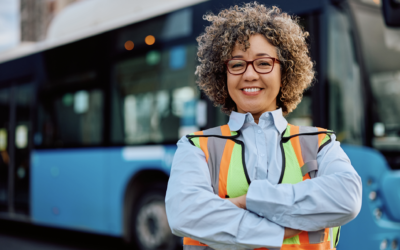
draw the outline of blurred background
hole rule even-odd
[[[182,240],[171,235],[165,213],[164,196],[177,140],[183,135],[226,123],[229,119],[197,89],[195,75],[197,43],[195,39],[209,23],[201,19],[206,12],[215,12],[241,2],[233,0],[206,1],[199,0],[0,0],[0,249],[182,249]],[[363,206],[358,218],[342,227],[338,249],[399,249],[400,230],[400,55],[399,0],[275,0],[259,0],[269,6],[276,5],[286,12],[299,16],[301,23],[310,34],[309,41],[312,60],[316,62],[317,80],[312,88],[306,91],[302,103],[286,118],[290,123],[333,129],[363,181]]]

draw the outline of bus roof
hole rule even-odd
[[[148,19],[199,3],[208,0],[143,0],[139,1],[125,0],[87,0],[80,1],[70,5],[54,18],[48,30],[47,36],[45,40],[35,43],[22,43],[18,46],[12,49],[0,53],[0,63],[8,61],[76,41],[102,33],[121,27]]]

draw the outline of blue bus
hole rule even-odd
[[[226,123],[228,119],[198,90],[194,73],[196,64],[196,38],[208,23],[201,18],[208,11],[216,12],[239,2],[230,0],[208,1],[199,0],[149,1],[99,1],[78,1],[59,14],[51,24],[45,41],[33,44],[24,44],[0,55],[0,219],[22,221],[33,224],[121,237],[137,245],[137,249],[176,249],[182,242],[171,234],[165,214],[164,195],[177,140],[185,134]],[[399,249],[400,229],[400,29],[385,26],[379,0],[318,0],[296,1],[259,0],[267,5],[276,5],[286,12],[300,16],[301,23],[310,34],[309,40],[311,55],[316,64],[317,80],[312,88],[306,91],[302,102],[294,112],[287,116],[288,122],[298,125],[311,125],[333,129],[363,181],[363,204],[361,212],[355,220],[342,227],[339,249]]]

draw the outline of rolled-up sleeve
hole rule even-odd
[[[183,237],[189,237],[206,244],[215,249],[251,249],[263,247],[280,247],[283,241],[284,232],[284,228],[276,224],[265,218],[246,210],[237,207],[229,201],[221,198],[213,193],[209,170],[206,162],[204,153],[198,148],[190,144],[187,138],[183,137],[178,143],[178,148],[173,161],[166,197],[166,211],[169,224],[172,231],[175,235]]]
[[[332,142],[323,148],[317,155],[317,160],[319,167],[317,177],[310,180],[306,180],[296,184],[273,184],[267,180],[256,180],[251,183],[246,197],[247,209],[264,217],[282,226],[307,231],[314,231],[329,227],[340,226],[349,222],[357,216],[361,208],[361,198],[362,188],[361,179],[352,166],[349,159],[340,146],[339,142],[335,141],[335,136],[332,134]]]

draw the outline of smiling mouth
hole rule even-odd
[[[262,88],[244,88],[240,90],[244,91],[242,92],[251,93],[258,92],[262,90]]]

